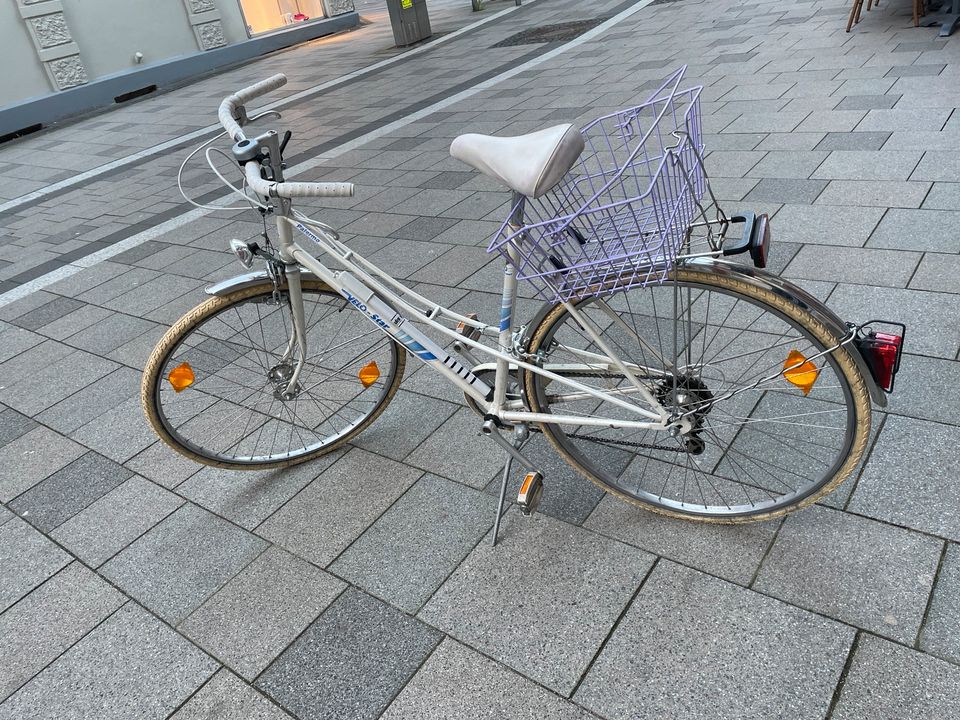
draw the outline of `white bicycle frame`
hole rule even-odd
[[[671,423],[667,412],[637,374],[666,376],[666,372],[623,361],[605,342],[594,325],[571,302],[564,305],[604,355],[568,348],[585,361],[578,371],[602,371],[615,368],[631,385],[612,391],[593,388],[540,365],[523,360],[514,349],[514,311],[517,295],[517,281],[513,266],[505,263],[500,321],[496,328],[452,311],[411,290],[319,227],[296,217],[287,209],[277,211],[277,248],[280,259],[285,262],[299,360],[289,388],[295,389],[300,368],[308,356],[299,266],[305,269],[331,287],[380,329],[486,409],[487,416],[509,424],[532,422],[617,428],[687,431],[687,419]],[[514,367],[535,373],[574,391],[558,399],[569,401],[591,397],[614,405],[637,416],[636,420],[590,416],[536,413],[526,410],[521,399],[507,399],[507,389]],[[415,326],[419,322],[495,360],[496,371],[492,389]],[[295,229],[324,253],[334,258],[343,270],[333,270],[293,239]],[[463,335],[439,320],[477,329],[482,336],[497,337],[497,349]],[[623,398],[636,394],[646,407]],[[569,364],[554,370],[571,370]],[[614,321],[624,322],[611,311]]]

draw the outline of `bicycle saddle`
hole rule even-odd
[[[450,146],[450,154],[488,176],[500,181],[513,190],[527,197],[538,198],[553,188],[575,163],[584,149],[584,141],[578,129],[571,124],[564,124],[521,136],[509,137],[500,137],[475,134],[467,134],[457,137]]]

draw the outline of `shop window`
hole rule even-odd
[[[324,17],[324,12],[322,0],[240,0],[240,4],[247,27],[248,32],[251,36],[318,19]]]

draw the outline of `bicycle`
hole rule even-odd
[[[450,153],[512,189],[512,211],[488,249],[504,258],[501,311],[495,325],[452,311],[411,290],[343,243],[334,229],[292,208],[296,198],[351,196],[352,184],[285,182],[283,156],[290,132],[245,136],[246,103],[286,82],[281,74],[229,96],[218,113],[246,185],[237,188],[218,171],[207,148],[207,160],[220,179],[264,215],[276,219],[276,242],[232,241],[231,248],[248,270],[257,258],[267,267],[209,287],[211,297],[181,318],[158,343],[143,372],[142,399],[148,420],[167,445],[200,463],[230,468],[278,468],[310,460],[346,444],[379,417],[398,389],[408,354],[429,365],[461,390],[483,429],[506,453],[493,541],[498,530],[514,460],[527,470],[517,501],[525,515],[535,510],[543,491],[543,475],[522,451],[532,432],[541,432],[565,462],[608,492],[658,513],[711,522],[736,523],[776,517],[809,505],[836,488],[859,464],[868,442],[872,402],[883,407],[899,367],[905,327],[896,334],[875,329],[885,322],[845,323],[809,293],[764,270],[771,232],[766,215],[725,216],[708,184],[700,132],[699,87],[681,89],[682,67],[643,104],[596,120],[581,131],[569,123],[513,139],[467,134],[454,140]],[[545,304],[530,322],[515,322],[518,281],[530,281]],[[424,330],[443,336],[466,366]],[[738,262],[734,255],[749,256],[754,267]],[[295,241],[294,229],[310,243]]]

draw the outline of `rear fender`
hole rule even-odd
[[[799,308],[809,313],[829,330],[838,342],[849,335],[850,327],[824,304],[806,291],[781,277],[741,264],[710,258],[696,258],[685,261],[685,269],[730,277],[758,288],[772,292]],[[877,384],[861,354],[855,347],[851,346],[849,351],[867,387],[873,402],[879,407],[887,407],[887,396]],[[526,348],[534,329],[538,327],[555,304],[547,303],[541,307],[526,328],[522,346]]]

